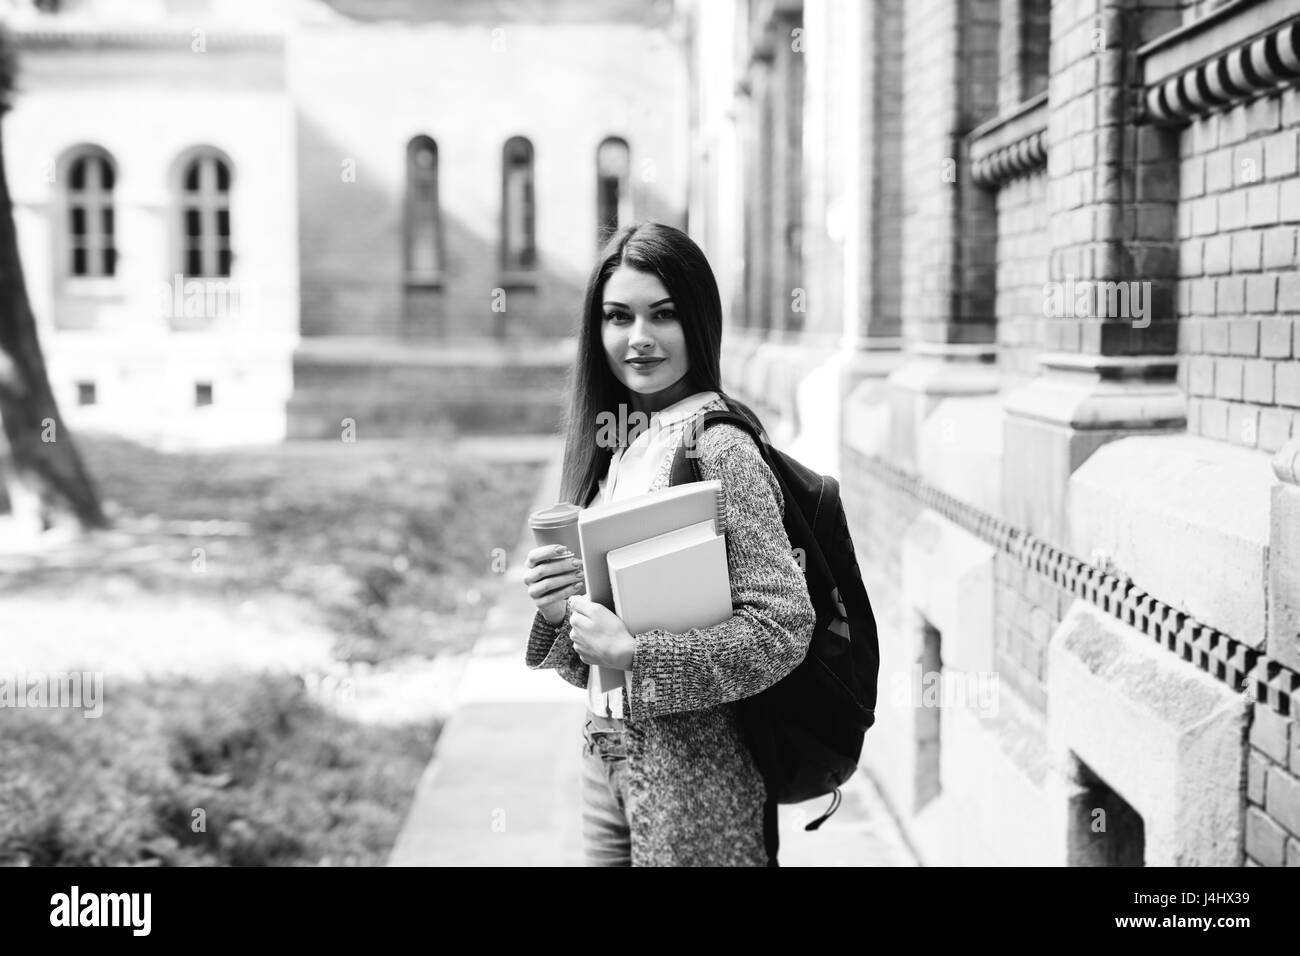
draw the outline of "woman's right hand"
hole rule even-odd
[[[548,622],[557,624],[564,620],[568,596],[585,592],[585,585],[581,561],[566,548],[555,545],[544,545],[532,549],[526,557],[527,569],[523,577],[529,595]]]

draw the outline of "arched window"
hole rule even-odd
[[[535,220],[534,197],[533,147],[525,137],[514,137],[506,142],[503,152],[503,186],[502,267],[505,272],[529,271],[534,268],[536,261],[534,225]]]
[[[195,277],[230,277],[233,258],[230,213],[231,166],[227,160],[214,152],[205,150],[189,158],[180,169],[181,269],[184,275]]]
[[[113,191],[116,177],[114,165],[108,153],[99,148],[87,147],[75,152],[66,162],[67,260],[68,275],[78,277],[114,277],[117,257],[114,240],[114,210]]]
[[[437,145],[430,137],[421,135],[414,138],[407,144],[405,214],[405,267],[408,281],[416,282],[437,280],[442,270],[443,264],[441,218],[440,218]]]
[[[599,246],[623,224],[631,219],[630,172],[630,151],[626,141],[615,136],[602,141],[597,150],[597,240]]]

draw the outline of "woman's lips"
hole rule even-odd
[[[646,371],[658,367],[664,360],[663,358],[650,361],[645,361],[639,360],[626,362],[633,368],[642,371]]]

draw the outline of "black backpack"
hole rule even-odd
[[[879,664],[879,644],[874,616],[859,569],[835,478],[818,474],[769,444],[754,421],[734,410],[716,410],[699,415],[689,426],[671,464],[670,485],[702,480],[697,456],[687,454],[687,448],[696,448],[701,431],[718,421],[736,425],[752,436],[775,477],[784,497],[784,525],[793,548],[802,550],[806,581],[817,621],[806,657],[794,671],[761,693],[736,702],[742,733],[766,784],[770,801],[787,805],[834,793],[831,809],[805,828],[813,831],[839,807],[839,787],[856,771],[866,731],[874,724]]]

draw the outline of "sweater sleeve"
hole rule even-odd
[[[570,623],[567,609],[564,619],[558,624],[550,624],[538,609],[535,614],[526,651],[526,665],[532,669],[555,668],[564,680],[585,690],[588,683],[589,666],[582,661],[574,649],[570,636]]]
[[[637,720],[716,706],[757,694],[790,673],[805,657],[817,619],[805,583],[783,524],[783,502],[779,485],[750,436],[734,426],[722,423],[706,430],[698,440],[702,477],[721,480],[726,500],[726,544],[733,611],[732,617],[719,624],[678,634],[657,628],[635,636],[629,699],[630,719]]]

